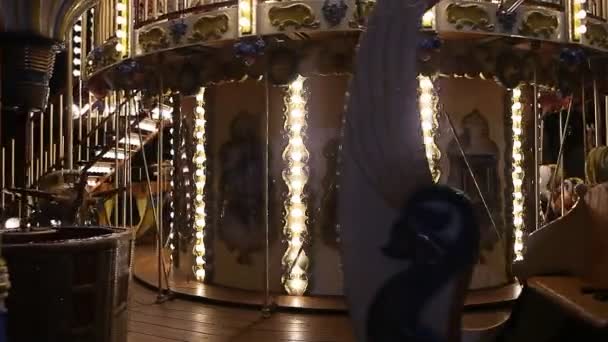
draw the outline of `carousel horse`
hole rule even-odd
[[[475,214],[471,201],[462,194],[448,187],[440,186],[433,186],[420,190],[412,195],[402,214],[393,228],[388,245],[383,249],[386,256],[399,260],[408,260],[413,264],[386,282],[376,296],[369,312],[368,327],[368,336],[370,341],[446,341],[430,328],[436,323],[437,312],[430,309],[433,297],[448,283],[455,280],[462,286],[466,285],[472,274],[474,265],[478,256],[480,237],[479,227],[475,220]],[[444,327],[448,330],[440,332],[452,342],[460,337],[460,321],[458,312],[464,304],[464,296],[458,296],[459,301],[452,301],[451,306],[439,308],[445,311],[455,311],[450,320]],[[462,294],[466,288],[462,287],[457,290]],[[454,277],[456,273],[462,278]]]
[[[379,0],[371,16],[367,29],[361,36],[345,119],[338,204],[338,221],[340,227],[345,294],[358,341],[391,341],[399,338],[403,341],[439,340],[444,341],[460,341],[460,326],[453,322],[459,322],[465,290],[468,285],[467,268],[461,264],[447,265],[444,258],[454,252],[444,233],[452,241],[458,241],[468,225],[474,227],[472,222],[457,222],[467,215],[456,213],[466,207],[461,199],[457,200],[451,195],[439,195],[440,190],[426,190],[433,182],[426,155],[417,103],[416,57],[421,15],[436,3],[435,1]],[[414,224],[407,222],[415,232],[416,242],[392,244],[392,233],[403,228],[398,222],[404,208],[413,209],[405,204],[413,196],[425,200],[424,219]],[[410,258],[403,258],[400,249],[409,245],[435,256],[437,262],[430,274],[419,273],[425,279],[412,279],[416,268]],[[388,303],[391,294],[400,302],[417,298],[416,308],[396,308]],[[439,235],[423,237],[425,232],[443,226]],[[435,212],[443,212],[446,216],[441,219],[425,216]],[[405,287],[395,294],[395,286],[405,285],[406,281],[412,293]],[[418,282],[433,289],[422,288],[411,282]],[[395,248],[383,249],[387,242]],[[378,332],[385,326],[389,332]],[[408,333],[415,336],[403,339]],[[432,311],[431,319],[426,319]]]

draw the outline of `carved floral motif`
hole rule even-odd
[[[490,17],[487,11],[483,6],[475,4],[463,4],[451,3],[446,9],[448,22],[454,25],[456,29],[461,30],[467,27],[472,30],[494,31],[495,27],[491,22]]]
[[[601,48],[608,48],[608,31],[604,25],[597,23],[587,22],[586,27],[587,25],[587,31],[584,36],[589,44],[597,46]]]
[[[189,39],[190,42],[206,41],[212,39],[218,39],[222,38],[223,34],[227,32],[229,27],[230,18],[225,14],[223,13],[218,15],[212,16],[204,16],[198,19],[194,24],[192,30],[193,33]]]
[[[557,16],[536,10],[526,13],[519,28],[519,33],[526,36],[529,36],[548,39],[555,35],[559,24]]]
[[[283,6],[275,6],[270,9],[268,13],[268,16],[272,25],[282,31],[291,26],[295,29],[307,28],[316,29],[320,27],[320,23],[316,18],[315,14],[311,7],[305,4],[299,3]]]
[[[155,50],[166,48],[169,46],[169,43],[166,31],[160,27],[154,27],[148,30],[140,32],[138,37],[138,41],[139,45],[144,52],[149,52]]]

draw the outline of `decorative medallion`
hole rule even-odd
[[[143,31],[139,33],[138,37],[138,41],[139,45],[144,52],[148,52],[159,49],[166,48],[170,45],[169,44],[166,32],[163,28],[159,27],[154,27],[147,31]]]
[[[374,1],[357,1],[357,9],[354,13],[353,18],[349,23],[350,28],[358,28],[365,25],[368,18],[375,6],[376,2]]]
[[[269,10],[268,15],[271,25],[282,31],[291,25],[295,30],[303,28],[316,29],[320,27],[320,23],[317,19],[311,7],[305,4],[299,3],[283,6],[274,6]]]
[[[534,37],[548,39],[555,35],[559,24],[557,16],[546,13],[542,11],[535,10],[526,13],[519,27],[519,32],[521,35]]]
[[[171,23],[169,27],[171,37],[174,44],[180,44],[181,42],[182,37],[186,34],[188,26],[184,22],[183,20],[178,20],[171,22]]]
[[[323,15],[325,19],[330,25],[332,28],[340,24],[344,18],[346,14],[348,7],[344,0],[340,0],[337,3],[336,0],[325,0],[324,4],[322,8]]]
[[[195,42],[206,41],[212,39],[218,39],[222,38],[223,34],[228,31],[230,18],[225,14],[223,13],[218,15],[212,16],[203,16],[198,19],[194,24],[192,28],[192,35],[188,40],[191,42]]]
[[[597,46],[601,48],[608,48],[608,31],[604,25],[599,23],[593,23],[588,21],[586,24],[587,28],[587,32],[585,34],[586,39],[589,44]]]
[[[475,4],[462,4],[452,3],[446,7],[447,19],[450,24],[454,25],[456,29],[461,30],[467,27],[472,30],[490,31],[494,31],[495,27],[491,22],[490,17],[487,11],[483,6]]]

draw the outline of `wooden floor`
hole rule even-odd
[[[229,307],[209,305],[177,299],[158,305],[154,303],[156,297],[155,293],[134,282],[131,288],[131,297],[129,305],[129,342],[218,341],[245,341],[249,342],[296,341],[354,341],[348,317],[344,314],[313,314],[275,313],[268,319],[262,317],[260,311],[253,309],[241,309]]]

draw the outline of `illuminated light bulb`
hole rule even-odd
[[[241,17],[239,20],[239,24],[241,27],[242,28],[246,30],[250,29],[251,25],[251,23],[250,19],[245,17]]]
[[[197,269],[195,273],[196,277],[199,281],[202,281],[205,277],[205,271],[202,269]]]
[[[126,37],[126,32],[122,30],[117,30],[116,33],[116,37],[121,39]]]
[[[78,70],[73,70],[73,75],[74,77],[78,77],[81,76],[81,72]]]
[[[199,194],[197,195],[196,196],[196,201],[203,201],[203,196]]]
[[[119,11],[125,11],[126,9],[126,5],[124,3],[120,2],[116,4],[116,10]]]
[[[520,200],[523,199],[523,194],[520,192],[515,192],[514,195],[513,195],[516,200]]]
[[[81,60],[78,58],[74,58],[73,61],[74,65],[78,65],[77,66],[81,65]]]
[[[120,25],[122,25],[126,24],[126,18],[122,16],[117,16],[116,19],[116,23]]]
[[[199,114],[204,114],[205,112],[204,108],[199,106],[197,107],[196,108],[196,113]]]
[[[303,111],[301,109],[297,108],[295,109],[293,109],[290,114],[294,117],[298,118],[303,116]]]
[[[81,48],[79,47],[74,47],[73,50],[74,54],[81,54]]]
[[[205,120],[201,119],[196,119],[196,125],[200,127],[203,127],[205,124]],[[200,112],[199,114],[201,114]]]
[[[523,146],[522,145],[521,141],[517,140],[515,140],[514,143],[514,148],[519,149]]]
[[[586,10],[582,9],[581,10],[577,12],[575,16],[576,16],[577,19],[581,19],[581,20],[586,18],[587,17],[587,13]]]
[[[199,164],[203,164],[205,161],[205,157],[201,156],[197,156],[199,157],[196,157],[196,163]]]
[[[81,43],[82,40],[80,36],[79,35],[75,35],[73,38],[74,43]]]
[[[203,239],[203,233],[199,231],[197,232],[196,233],[196,238],[199,239]]]
[[[202,139],[204,137],[204,133],[200,131],[197,131],[195,134],[196,138],[198,139]]]
[[[521,186],[523,183],[521,179],[515,179],[513,182],[515,183],[513,184],[519,187],[521,187]]]
[[[122,43],[117,43],[115,47],[116,51],[121,52],[124,50],[124,45],[123,47]]]
[[[302,201],[301,196],[297,195],[295,195],[291,196],[291,200],[290,198],[291,203],[298,204],[302,203]]]
[[[515,102],[514,104],[513,102],[512,109],[514,111],[516,111],[522,108],[521,103],[519,102]]]
[[[517,88],[515,88],[512,90],[512,94],[513,98],[520,98],[521,96],[521,89]]]
[[[204,264],[204,260],[201,256],[197,256],[199,257],[196,257],[196,264],[198,265],[202,265]]]
[[[301,161],[303,157],[302,153],[298,152],[294,152],[290,154],[290,159],[297,162]]]
[[[200,144],[197,144],[196,146],[196,150],[199,151],[197,152],[204,151],[204,145]]]
[[[433,84],[429,77],[423,77],[422,79],[421,77],[420,85],[421,89],[425,91],[429,91],[429,90],[433,89]]]
[[[81,32],[82,30],[82,26],[78,24],[77,24],[73,27],[75,32]]]
[[[586,25],[581,25],[577,27],[576,27],[575,31],[577,32],[575,33],[581,34],[585,34],[587,32],[587,28]]]

